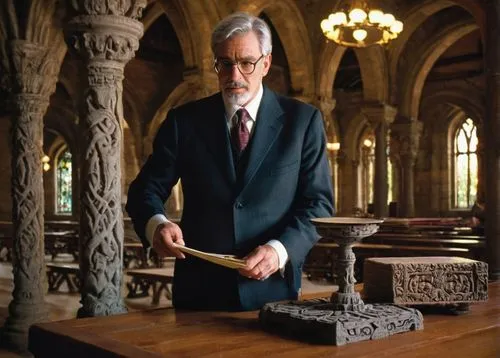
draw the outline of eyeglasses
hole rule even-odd
[[[265,55],[263,54],[254,62],[246,60],[234,62],[227,59],[215,59],[214,64],[214,69],[217,74],[221,72],[226,71],[226,72],[231,71],[233,66],[236,65],[241,74],[246,75],[252,74],[255,71],[256,65]]]

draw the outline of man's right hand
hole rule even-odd
[[[184,246],[185,244],[183,239],[183,235],[182,231],[178,225],[172,222],[166,222],[158,225],[156,229],[153,237],[153,241],[152,245],[159,257],[174,256],[182,259],[186,256],[178,249],[173,245],[175,244]]]

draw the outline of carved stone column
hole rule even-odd
[[[419,143],[423,125],[421,121],[407,120],[400,118],[391,126],[391,136],[390,145],[391,159],[399,171],[399,215],[402,217],[415,217],[414,191],[414,167],[419,147]]]
[[[358,175],[357,177],[359,162],[350,157],[342,147],[342,144],[337,156],[337,162],[339,166],[338,187],[340,188],[339,193],[337,215],[341,216],[344,215],[348,216],[353,214],[354,209],[358,203],[357,190]]]
[[[333,122],[334,120],[332,113],[336,105],[336,101],[335,99],[322,96],[319,96],[313,104],[319,108],[322,115],[326,134],[327,142],[332,143],[338,137],[339,133],[336,133],[335,127]],[[328,160],[330,164],[330,172],[331,178],[332,188],[334,192],[334,200],[333,204],[336,211],[339,211],[338,204],[338,190],[339,186],[337,182],[338,178],[337,171],[337,149],[327,147]]]
[[[12,121],[12,159],[11,163],[12,173],[12,182],[13,264],[14,283],[13,298],[9,305],[9,315],[4,326],[2,339],[7,346],[19,351],[26,351],[28,330],[33,323],[44,321],[48,318],[48,313],[44,300],[46,289],[46,282],[44,258],[44,206],[42,166],[43,118],[49,103],[49,97],[54,92],[61,59],[51,48],[21,40],[12,40],[8,49],[12,65],[10,79],[13,110]]]
[[[374,200],[374,213],[376,217],[386,217],[388,214],[388,188],[387,147],[387,136],[388,126],[393,122],[396,112],[394,107],[383,104],[365,105],[362,109],[362,113],[368,120],[375,132],[375,157]]]
[[[332,98],[329,98],[321,96],[317,98],[314,104],[320,109],[325,125],[325,129],[328,140],[332,140],[339,133],[336,133],[332,122],[332,112],[336,105],[336,100]]]
[[[497,280],[500,278],[500,165],[500,70],[500,39],[498,35],[500,28],[500,2],[491,0],[486,2],[486,23],[484,27],[486,34],[485,48],[486,68],[486,114],[484,139],[486,143],[485,157],[486,201],[485,206],[486,210],[485,231],[487,242],[488,263],[489,267],[490,278]]]
[[[137,20],[146,4],[146,0],[116,1],[79,0],[70,2],[76,14],[69,21],[65,29],[65,34],[69,47],[77,52],[85,62],[87,83],[84,87],[83,103],[81,107],[81,125],[83,150],[81,161],[80,269],[82,276],[82,306],[77,313],[78,317],[86,317],[118,314],[127,312],[121,296],[123,244],[124,233],[121,200],[121,162],[120,158],[122,137],[121,122],[123,118],[122,107],[122,83],[124,66],[134,56],[143,33],[143,24]]]

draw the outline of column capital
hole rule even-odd
[[[330,113],[335,109],[336,105],[336,99],[323,96],[317,96],[313,104],[317,106],[320,110],[322,113],[324,117],[325,115]]]
[[[394,107],[383,103],[366,103],[362,105],[361,112],[367,119],[372,127],[376,128],[379,124],[391,124],[394,120],[398,110]]]
[[[423,123],[420,121],[409,121],[407,122],[396,122],[391,125],[390,154],[390,156],[393,161],[397,161],[402,159],[414,161],[417,155],[419,147],[419,143],[423,127]]]
[[[47,100],[55,90],[55,88],[64,51],[46,46],[22,40],[13,40],[9,42],[8,49],[10,52],[10,58],[8,71],[5,75],[3,85],[9,93],[16,94],[28,94],[46,97]],[[57,50],[57,54],[53,53]]]
[[[142,14],[142,10],[146,5],[146,0],[116,1],[104,1],[78,0],[72,2],[71,17],[67,23],[64,32],[69,48],[75,50],[86,60],[104,62],[110,65],[112,61],[122,66],[134,57],[135,53],[139,46],[139,40],[143,34],[143,24],[138,20]]]

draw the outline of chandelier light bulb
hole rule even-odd
[[[343,25],[347,24],[347,15],[343,12],[337,12],[336,15],[337,20],[338,18],[338,23],[339,25]]]
[[[364,40],[367,36],[367,31],[363,29],[357,29],[353,31],[353,36],[356,40],[360,42]]]
[[[390,28],[390,31],[396,34],[398,34],[402,32],[403,30],[403,23],[400,21],[395,21]]]
[[[381,23],[383,18],[384,14],[381,10],[371,10],[368,15],[369,21],[373,24],[377,24]]]
[[[42,158],[42,163],[48,163],[50,160],[50,158],[46,155],[45,154]]]
[[[324,33],[331,31],[332,27],[331,23],[329,19],[325,19],[321,21],[320,25],[323,32]]]
[[[43,170],[46,172],[50,170],[50,164],[46,162],[43,164]]]
[[[351,10],[349,14],[349,19],[354,23],[362,23],[367,17],[367,16],[366,12],[361,9],[356,8],[352,10]]]
[[[381,24],[382,25],[387,27],[391,27],[396,20],[395,19],[394,15],[390,14],[384,14]]]

